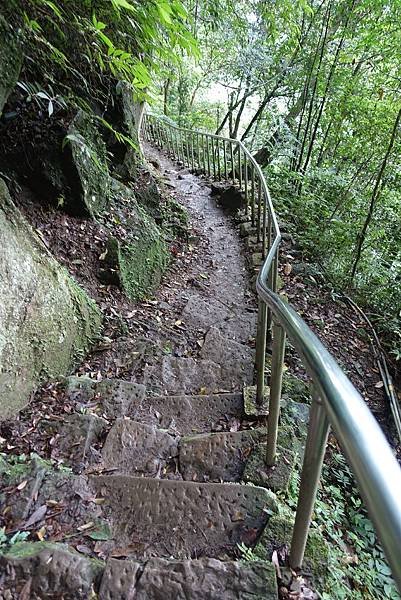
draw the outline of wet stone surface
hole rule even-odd
[[[10,600],[15,598],[28,599],[57,598],[61,597],[67,600],[86,600],[91,597],[103,570],[100,561],[94,561],[74,551],[63,545],[44,543],[18,544],[4,555],[0,555],[0,569],[1,573],[0,590],[8,589]],[[0,597],[6,600],[7,596],[1,594]]]
[[[133,421],[122,419],[118,419],[110,430],[102,451],[103,466],[107,469],[117,469],[119,472],[138,476],[145,475],[152,477],[159,477],[163,475],[166,469],[167,463],[178,455],[178,448],[176,439],[169,434],[150,425],[146,425]]]
[[[256,303],[247,268],[245,258],[242,254],[239,236],[233,223],[212,195],[208,184],[185,169],[181,169],[169,161],[164,154],[146,146],[145,150],[149,158],[156,159],[159,171],[174,187],[175,193],[183,206],[188,210],[193,228],[201,239],[204,249],[198,265],[191,265],[195,278],[188,277],[184,286],[174,287],[168,291],[168,305],[175,313],[178,321],[183,323],[182,330],[183,339],[173,344],[171,355],[148,360],[144,370],[143,381],[149,390],[158,393],[199,393],[204,387],[208,393],[220,391],[240,391],[244,383],[253,383],[253,352],[250,347],[256,334]],[[234,351],[235,357],[228,359],[229,351]]]
[[[115,379],[105,379],[101,381],[96,381],[87,377],[78,377],[72,376],[64,379],[64,383],[67,396],[72,400],[76,402],[80,402],[84,406],[90,403],[97,408],[99,412],[107,418],[112,419],[124,416],[130,412],[133,408],[139,405],[145,396],[146,390],[144,385],[133,382]]]
[[[267,523],[269,515],[275,506],[274,496],[267,490],[259,487],[231,484],[204,483],[200,484],[183,481],[174,481],[111,475],[90,478],[97,492],[106,499],[104,514],[111,524],[113,539],[121,545],[131,545],[133,558],[158,555],[159,557],[192,558],[204,555],[217,556],[226,549],[234,547],[241,542],[250,545],[254,544]]]
[[[242,394],[231,394],[203,395],[187,396],[183,395],[159,397],[146,397],[139,407],[130,413],[130,417],[134,420],[153,425],[173,432],[182,434],[199,433],[222,430],[227,428],[233,420],[241,419],[243,415],[243,403]]]
[[[91,414],[82,414],[76,413],[66,417],[65,421],[60,425],[59,430],[58,437],[55,443],[57,447],[57,454],[62,455],[65,462],[74,466],[86,465],[99,460],[100,456],[99,446],[102,440],[102,436],[109,424],[104,418]]]
[[[257,599],[272,600],[277,598],[277,587],[274,569],[270,564],[259,561],[247,562],[222,561],[211,558],[178,561],[152,558],[143,566],[134,561],[125,561],[109,560],[104,573],[99,594],[99,600],[114,600],[118,598],[134,598],[140,600],[205,600],[212,600],[248,600]]]
[[[185,480],[194,481],[237,482],[241,480],[248,460],[256,443],[264,434],[264,430],[259,430],[205,434],[200,436],[190,436],[180,439],[179,454],[180,471]]]

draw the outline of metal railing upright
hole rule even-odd
[[[262,404],[266,389],[266,349],[273,333],[266,448],[266,466],[273,466],[276,460],[286,336],[291,341],[312,381],[312,402],[300,484],[298,502],[290,552],[290,566],[299,569],[302,564],[325,452],[329,430],[331,425],[348,460],[398,586],[401,592],[401,470],[381,429],[360,394],[316,336],[302,319],[277,292],[279,250],[281,235],[268,187],[261,168],[241,141],[177,126],[164,118],[145,113],[141,129],[142,136],[185,166],[214,178],[229,181],[243,194],[243,213],[249,221],[261,249],[264,262],[257,277],[258,313],[256,347],[256,402]]]

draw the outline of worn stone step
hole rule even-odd
[[[210,360],[219,365],[221,369],[221,373],[223,381],[227,382],[227,386],[233,386],[242,389],[245,384],[252,383],[254,367],[254,350],[247,345],[239,343],[224,336],[220,330],[215,327],[211,327],[207,334],[200,354],[202,358]]]
[[[209,393],[216,393],[223,389],[227,389],[224,385],[220,365],[208,359],[196,359],[189,357],[164,356],[159,365],[146,366],[144,370],[144,383],[148,389],[157,394],[177,394],[181,393],[190,394],[198,394],[202,389]],[[228,389],[230,392],[232,388],[231,384]]]
[[[145,385],[118,379],[105,379],[101,381],[96,381],[87,377],[70,376],[64,379],[64,383],[65,391],[69,398],[76,403],[85,406],[90,403],[98,413],[105,416],[109,419],[113,419],[124,416],[134,409],[139,405],[145,396],[146,390]]]
[[[244,415],[244,406],[242,393],[225,393],[205,395],[200,394],[191,396],[187,395],[162,396],[158,397],[148,396],[134,409],[129,412],[130,419],[182,434],[199,433],[210,431],[216,431],[228,428],[232,419],[242,419]]]
[[[241,480],[248,459],[258,441],[262,439],[265,434],[263,429],[231,432],[204,434],[184,437],[180,440],[179,453],[180,472],[185,480],[202,482],[209,481],[216,481],[237,482]]]
[[[62,598],[66,600],[86,600],[93,597],[94,588],[102,573],[103,567],[102,562],[86,557],[65,545],[46,542],[20,542],[10,547],[6,552],[0,554],[0,598],[5,599],[24,598],[28,599],[51,598]]]
[[[102,450],[102,458],[103,466],[107,469],[116,469],[120,472],[138,476],[144,475],[158,477],[163,475],[169,461],[178,456],[178,442],[172,435],[153,426],[126,419],[118,419],[110,430]]]
[[[240,544],[254,545],[266,525],[271,514],[276,508],[275,497],[269,490],[249,485],[206,483],[202,484],[185,481],[177,481],[141,478],[119,475],[91,476],[91,482],[97,492],[104,500],[102,517],[108,520],[111,528],[113,544],[130,548],[129,558],[144,558],[156,556],[164,558],[187,558],[205,556],[217,557]]]
[[[111,559],[107,562],[101,583],[98,600],[110,600],[135,598],[137,600],[223,600],[248,600],[260,598],[271,600],[277,600],[277,585],[274,567],[271,563],[259,561],[244,562],[238,561],[223,561],[211,558],[178,561],[153,558],[143,564],[133,561],[123,561]]]
[[[238,482],[242,480],[275,490],[286,488],[294,465],[295,456],[292,451],[280,447],[276,467],[266,468],[264,461],[266,450],[266,428],[244,431],[198,434],[178,438],[151,425],[146,425],[126,419],[119,419],[111,428],[102,452],[102,469],[116,471],[127,475],[163,478],[202,482]]]

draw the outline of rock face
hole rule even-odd
[[[108,208],[111,189],[111,179],[109,175],[106,157],[106,146],[92,117],[83,111],[79,111],[69,127],[67,138],[72,154],[72,171],[76,171],[77,183],[84,208],[83,212],[88,212],[92,217],[96,217]]]
[[[2,250],[0,256],[0,419],[4,419],[15,413],[27,403],[30,393],[42,381],[48,378],[66,374],[77,360],[87,351],[100,329],[101,315],[96,305],[53,258],[11,201],[4,181],[0,179],[0,242]]]
[[[22,48],[15,33],[7,23],[4,18],[0,14],[0,116],[9,94],[15,85],[18,78],[22,63]]]

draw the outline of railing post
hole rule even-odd
[[[190,136],[191,142],[191,166],[193,172],[195,168],[195,164],[194,147],[194,135],[192,132]]]
[[[213,177],[216,181],[216,159],[215,148],[214,139],[212,136],[211,141],[212,160],[213,168]]]
[[[232,176],[233,184],[235,184],[235,170],[234,157],[233,144],[230,140],[230,156],[231,162]]]
[[[226,142],[227,141],[223,140],[223,151],[224,169],[224,177],[226,181],[228,177],[227,164],[227,157],[226,146]]]
[[[248,217],[249,198],[248,193],[248,163],[247,156],[248,155],[244,154],[244,184],[245,202],[246,204],[245,213]]]
[[[267,430],[266,466],[274,466],[276,457],[278,426],[280,413],[280,406],[285,350],[286,333],[280,324],[274,322],[273,327],[273,340],[271,366],[270,388],[269,409]]]
[[[262,181],[261,183],[259,176],[258,178],[258,198],[257,203],[258,201],[257,214],[257,243],[261,242],[261,220],[262,198]],[[262,257],[263,255],[263,251],[264,249],[262,247]]]
[[[207,173],[210,178],[211,175],[211,166],[210,159],[209,142],[209,138],[206,134],[206,146],[207,164]]]
[[[329,424],[326,412],[316,391],[317,390],[313,390],[311,410],[302,471],[296,516],[291,545],[289,561],[292,568],[296,569],[302,566],[308,534],[322,468],[329,430]]]
[[[255,169],[252,163],[251,164],[251,213],[252,227],[256,226],[255,225]]]
[[[256,350],[255,363],[256,361],[256,404],[262,405],[264,397],[265,377],[266,344],[267,322],[267,306],[263,300],[259,299],[258,304],[258,318],[257,327]]]
[[[197,168],[201,169],[201,164],[200,147],[199,138],[199,134],[197,131],[196,136],[196,154],[197,160],[196,162]]]
[[[239,181],[239,185],[240,191],[242,188],[242,174],[241,155],[241,147],[238,143],[238,164],[239,176],[238,174]]]

